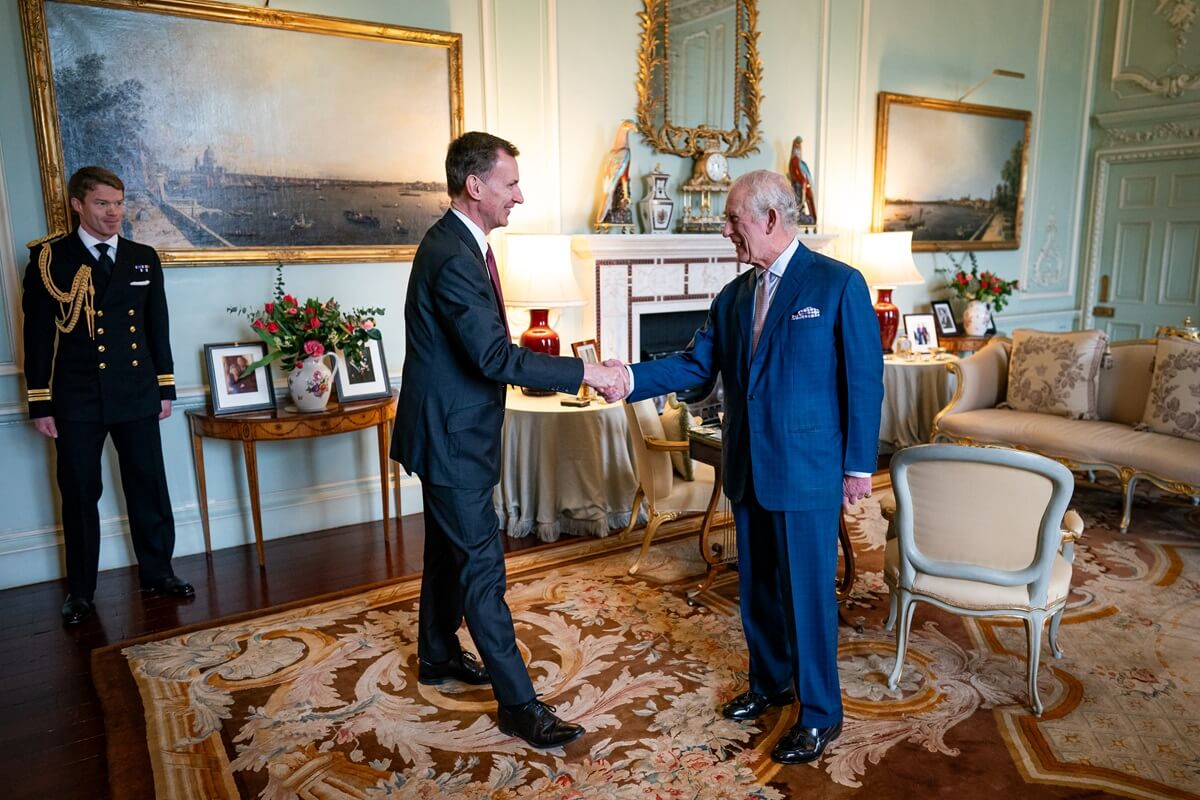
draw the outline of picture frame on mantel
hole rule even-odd
[[[913,231],[913,251],[1019,249],[1032,114],[1027,111],[883,92],[878,95],[872,231]]]
[[[462,34],[201,0],[19,0],[48,232],[65,231],[73,227],[67,195],[67,179],[78,168],[97,163],[117,173],[125,183],[126,207],[123,234],[157,248],[164,265],[411,261],[421,237],[448,209],[443,164],[448,143],[463,132]]]

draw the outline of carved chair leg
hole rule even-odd
[[[1058,644],[1058,633],[1063,615],[1065,611],[1065,604],[1064,607],[1059,609],[1051,618],[1049,629],[1049,642],[1052,654],[1055,659],[1061,659],[1063,656],[1063,652]]]
[[[1041,612],[1034,612],[1025,621],[1028,643],[1028,687],[1031,710],[1035,716],[1040,717],[1043,711],[1043,707],[1039,696],[1037,685],[1037,674],[1040,658],[1041,638],[1045,620],[1045,615]]]
[[[637,573],[641,563],[649,549],[653,538],[659,526],[671,517],[667,514],[653,515],[647,524],[644,535],[640,552],[632,566],[628,570],[628,575],[633,575]]]
[[[911,622],[916,603],[914,603],[910,592],[897,586],[895,596],[899,604],[897,636],[896,657],[894,668],[888,680],[888,688],[895,689],[901,676]]]
[[[642,502],[645,496],[642,486],[639,484],[632,504],[630,520],[626,528],[619,536],[625,536],[631,533],[636,526]]]
[[[1135,486],[1137,478],[1133,474],[1127,477],[1123,474],[1121,477],[1123,502],[1123,511],[1120,526],[1120,532],[1123,534],[1127,533],[1131,520],[1132,508]]]

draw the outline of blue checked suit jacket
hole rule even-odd
[[[670,358],[632,365],[635,386],[628,402],[712,383],[720,372],[724,382],[723,459],[724,492],[735,502],[742,502],[749,474],[759,503],[769,510],[800,511],[841,505],[843,473],[875,471],[883,387],[883,366],[878,324],[865,280],[858,270],[799,245],[775,293],[753,359],[750,353],[756,271],[750,269],[727,284],[713,301],[708,318],[684,353]]]

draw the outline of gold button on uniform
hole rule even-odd
[[[132,366],[135,367],[136,367],[139,365],[139,361],[137,360],[133,360],[132,362]]]
[[[101,318],[105,315],[104,314],[103,310],[97,310],[96,315],[96,316]]]
[[[104,362],[100,362],[98,366],[100,367],[98,368],[102,370],[106,369],[106,363]]]
[[[136,343],[132,343],[131,345],[131,349],[135,350],[138,349],[138,344]]]
[[[134,326],[130,326],[129,330],[132,334],[136,332],[136,327]],[[101,334],[103,331],[103,329],[100,329]]]
[[[99,335],[103,335],[105,331],[103,327],[99,327],[101,328],[97,328],[97,334]]]
[[[98,351],[102,353],[103,352],[105,352],[105,348],[106,349],[104,345],[99,345],[98,347]]]
[[[135,315],[135,313],[134,309],[129,309],[127,313],[128,313],[128,316],[132,316],[131,317]]]

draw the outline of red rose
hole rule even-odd
[[[296,298],[289,294],[285,294],[282,301],[286,304],[296,305],[297,301]]]
[[[294,316],[298,314],[299,310],[295,306],[291,306],[286,309],[287,314]]]
[[[270,333],[276,333],[280,330],[280,326],[276,322],[272,321],[266,326],[266,330]]]
[[[960,272],[956,276],[956,281],[961,285],[966,286],[969,282],[968,277],[964,273]]]
[[[315,329],[320,327],[320,322],[318,318],[313,316],[309,318],[308,325],[310,329]]]
[[[269,315],[273,314],[275,305],[273,302],[269,302],[264,305],[264,309],[265,313]]]
[[[307,355],[315,358],[324,355],[325,351],[324,346],[319,341],[313,340],[307,340],[304,345],[304,351]]]
[[[252,327],[256,329],[264,329],[266,326],[261,319],[257,319],[252,323]]]

